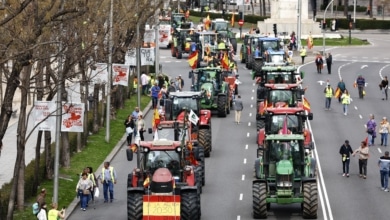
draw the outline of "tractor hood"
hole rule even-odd
[[[213,84],[209,82],[205,82],[207,83],[203,83],[201,87],[201,92],[202,90],[206,91],[206,93],[211,95],[213,90]]]
[[[154,172],[150,186],[151,187],[151,191],[155,193],[168,193],[173,191],[173,177],[169,169],[165,168],[159,168]]]
[[[289,175],[293,173],[293,166],[290,160],[282,160],[277,163],[277,169],[276,171],[278,175]]]

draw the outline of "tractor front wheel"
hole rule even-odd
[[[171,55],[172,57],[176,57],[176,51],[174,45],[175,44],[171,44]]]
[[[194,191],[187,191],[181,192],[181,202],[180,206],[181,210],[181,219],[184,220],[199,220],[200,218],[200,200],[196,191],[192,190]]]
[[[260,73],[261,72],[261,68],[263,65],[263,64],[262,60],[255,60],[254,62],[253,69],[256,73]]]
[[[127,196],[127,211],[128,219],[135,220],[142,220],[143,216],[143,193],[139,192],[134,192],[128,191]]]
[[[258,219],[263,219],[267,218],[267,205],[266,200],[267,194],[266,185],[265,183],[255,182],[252,187],[253,199],[253,218]]]
[[[181,47],[177,47],[177,51],[176,58],[178,59],[182,59],[182,48]]]
[[[303,187],[303,191],[304,199],[302,207],[302,214],[303,218],[308,219],[315,219],[317,218],[318,200],[318,192],[317,183],[315,182],[310,182],[308,183],[304,183]]]
[[[263,128],[265,127],[265,123],[264,120],[257,120],[256,123],[257,121],[256,125],[257,123],[257,129],[258,131]]]
[[[211,147],[212,144],[211,131],[210,129],[200,129],[198,135],[198,137],[199,145],[204,147],[204,156],[206,157],[210,157]]]
[[[200,158],[199,162],[202,168],[202,186],[206,185],[205,184],[205,158],[204,147],[199,147],[199,158]]]
[[[227,107],[226,109],[227,103],[227,97],[224,95],[220,96],[218,96],[217,106],[218,112],[218,116],[221,117],[226,117],[227,115]]]

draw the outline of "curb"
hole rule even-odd
[[[117,154],[124,145],[126,142],[126,134],[124,134],[122,138],[121,138],[113,149],[110,153],[105,159],[104,161],[112,161],[112,160]],[[80,200],[77,198],[75,198],[69,205],[67,209],[68,214],[65,217],[65,219],[68,219],[79,204]],[[144,116],[146,116],[149,112],[150,111],[152,106],[152,102],[149,102],[149,103],[142,112],[143,112]],[[103,167],[103,163],[96,169],[97,170],[101,170]]]

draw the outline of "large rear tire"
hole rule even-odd
[[[250,69],[254,68],[253,67],[253,58],[251,53],[248,57],[248,64],[247,68]]]
[[[236,55],[237,49],[237,41],[235,37],[233,38],[231,38],[229,39],[231,44],[233,47],[233,49]]]
[[[172,57],[176,57],[176,51],[174,45],[175,44],[171,44],[171,55]]]
[[[199,156],[200,160],[198,161],[200,164],[202,168],[202,186],[204,186],[206,181],[205,180],[205,169],[206,171],[205,166],[205,156],[204,149],[203,147],[199,147]]]
[[[256,73],[260,73],[261,69],[263,65],[263,62],[260,60],[254,60],[254,64],[253,69]]]
[[[265,183],[255,182],[252,187],[253,199],[253,218],[258,219],[263,219],[267,218],[267,205],[266,200],[267,194],[266,185]]]
[[[226,117],[227,115],[227,107],[226,109],[227,103],[226,104],[227,100],[227,97],[223,95],[222,96],[218,96],[217,104],[218,114],[219,117]]]
[[[315,182],[312,182],[308,183],[304,183],[303,187],[303,191],[304,199],[302,207],[302,214],[303,218],[308,219],[317,219],[318,199],[318,192],[317,183]]]
[[[132,179],[133,175],[131,172],[129,175],[128,173],[127,186],[128,187],[135,187],[133,186],[132,185]]]
[[[202,192],[202,168],[199,164],[198,166],[195,166],[194,169],[196,181],[196,185],[198,189],[199,194],[203,193]]]
[[[211,147],[212,141],[211,134],[211,130],[209,129],[200,129],[199,132],[198,137],[199,145],[204,147],[204,153],[205,157],[210,157]]]
[[[177,53],[176,58],[178,59],[182,59],[182,49],[179,45],[179,47],[177,47]]]
[[[142,220],[143,216],[143,194],[139,192],[134,192],[128,191],[127,196],[127,212],[128,220]]]
[[[263,120],[258,120],[256,121],[257,127],[258,132],[259,130],[265,127],[265,121]]]
[[[196,191],[183,191],[185,192],[181,192],[181,219],[184,220],[199,220],[200,218],[200,200]]]
[[[244,51],[243,47],[241,47],[240,52],[240,61],[241,63],[245,63],[245,55],[243,53],[243,49]]]

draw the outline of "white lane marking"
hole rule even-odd
[[[378,147],[378,152],[381,153],[382,153],[381,149],[379,148]]]
[[[362,115],[359,114],[360,119],[364,118],[362,116]]]
[[[246,180],[245,179],[245,175],[243,173],[242,177],[242,181]]]
[[[255,98],[252,96],[251,99],[252,100]]]
[[[240,220],[240,216],[237,216],[237,220]]]
[[[247,134],[247,137],[251,136],[250,135],[249,131]]]
[[[388,64],[384,66],[379,70],[379,75],[382,80],[383,78],[382,73],[383,69],[388,68],[386,67],[390,66],[390,64]]]
[[[358,110],[357,106],[354,106],[355,110]]]
[[[247,151],[248,147],[248,144],[246,144],[245,148]]]
[[[253,88],[252,92],[254,93],[255,92]]]
[[[249,117],[253,116],[252,115],[252,113],[249,113]]]
[[[248,126],[251,126],[251,122],[248,122]]]
[[[251,103],[250,107],[253,108],[253,105]]]
[[[243,162],[245,165],[247,161],[246,158],[244,158]]]
[[[255,86],[255,83],[253,83],[253,86]]]
[[[367,126],[368,125],[364,124],[364,127],[367,128]]]
[[[242,200],[243,198],[243,194],[241,192],[240,195],[239,200]]]
[[[367,68],[369,66],[367,65],[363,65],[362,64],[361,69]]]
[[[342,79],[341,74],[341,69],[348,65],[352,64],[351,63],[347,63],[345,64],[344,64],[338,67],[338,73],[339,79]]]

